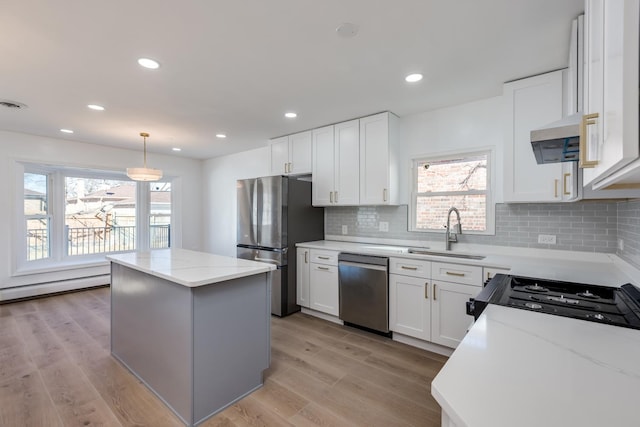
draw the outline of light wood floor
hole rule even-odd
[[[264,387],[208,420],[201,426],[440,426],[440,409],[430,394],[430,382],[446,361],[445,357],[400,344],[387,339],[298,313],[290,317],[272,319],[272,365],[266,373]],[[110,308],[108,287],[22,302],[0,305],[0,427],[53,426],[182,426],[180,422],[146,387],[109,355]]]

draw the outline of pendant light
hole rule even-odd
[[[156,181],[162,178],[163,174],[162,170],[159,169],[147,168],[146,159],[146,140],[149,136],[149,133],[141,132],[139,135],[143,137],[144,143],[144,166],[141,168],[127,168],[127,176],[131,179],[135,181]]]

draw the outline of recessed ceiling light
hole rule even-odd
[[[410,83],[414,83],[419,81],[423,79],[423,75],[418,73],[414,74],[406,75],[405,80]]]
[[[175,147],[171,149],[176,152],[180,152],[181,150],[181,148]]]
[[[219,133],[215,135],[218,138],[223,139],[227,137],[227,135],[222,133]]]
[[[158,69],[160,65],[158,62],[152,59],[146,58],[140,58],[137,63],[143,67],[150,69]]]
[[[341,37],[346,38],[350,38],[356,36],[358,32],[358,26],[352,23],[343,23],[336,28],[336,33]]]
[[[60,129],[60,133],[61,132],[69,134],[73,134],[74,132],[74,131],[70,129],[66,129],[62,128],[64,129]]]
[[[89,107],[87,108],[98,111],[102,111],[106,109],[102,106],[94,104],[90,104],[86,106]]]
[[[295,118],[297,117],[297,113],[293,112],[287,112],[286,114],[285,112],[285,117],[288,118]]]

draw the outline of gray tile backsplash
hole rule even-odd
[[[624,231],[626,260],[636,259],[635,265],[640,266],[640,223],[637,218],[640,208],[640,201],[629,202],[601,201],[587,201],[582,202],[559,204],[496,204],[496,234],[490,236],[465,234],[459,235],[459,241],[466,243],[579,251],[616,253],[619,229],[618,212],[619,208],[626,213],[625,222],[621,219],[620,224],[630,224]],[[347,225],[347,235],[360,237],[428,241],[440,241],[443,237],[442,233],[408,232],[408,206],[397,206],[333,207],[325,208],[325,232],[329,235],[342,235],[342,226]],[[539,234],[556,234],[556,245],[537,244]],[[389,232],[378,231],[380,221],[389,222]],[[464,217],[462,223],[464,228]]]
[[[618,203],[618,238],[622,240],[623,244],[623,248],[617,251],[618,255],[640,269],[640,200],[633,200],[631,201]]]

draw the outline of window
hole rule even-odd
[[[444,229],[447,221],[447,213],[451,207],[456,207],[460,213],[463,233],[480,234],[493,234],[493,206],[491,202],[490,181],[490,151],[465,153],[429,158],[413,159],[413,182],[411,224],[412,231],[439,231]]]
[[[104,254],[142,249],[170,247],[171,225],[171,182],[150,183],[129,181],[123,173],[117,172],[17,163],[19,194],[23,194],[22,210],[17,217],[19,222],[16,233],[16,254],[18,271],[52,267],[61,263],[65,265],[80,264],[104,260]]]

